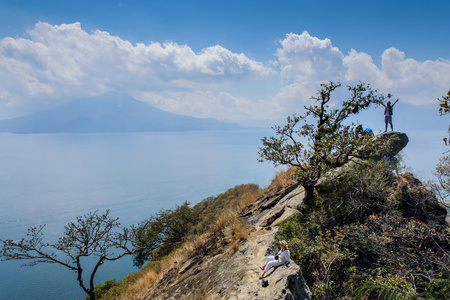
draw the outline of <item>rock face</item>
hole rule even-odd
[[[421,222],[428,223],[436,222],[437,224],[446,225],[447,209],[441,205],[434,194],[425,188],[421,182],[411,174],[405,174],[399,178],[398,185],[400,193],[400,201],[399,208],[405,218],[411,218]]]
[[[303,299],[311,299],[311,293],[298,266],[293,261],[286,267],[279,267],[268,272],[265,277],[269,285],[263,288],[261,280],[258,278],[261,273],[259,266],[264,264],[266,256],[274,254],[279,250],[274,248],[277,224],[295,213],[295,207],[301,204],[303,197],[303,189],[291,186],[277,193],[272,193],[257,200],[251,207],[246,209],[245,218],[254,228],[246,241],[240,243],[238,249],[234,251],[227,247],[227,241],[224,233],[220,232],[211,237],[204,251],[183,262],[178,262],[178,267],[171,270],[155,285],[159,286],[150,293],[143,299]]]
[[[374,153],[371,154],[370,158],[378,160],[384,157],[393,157],[398,154],[401,150],[405,148],[409,141],[408,137],[405,133],[392,131],[390,132],[385,132],[375,136],[374,139],[382,139],[385,143],[380,144],[384,146],[391,140],[391,142],[387,148],[382,148],[374,149]]]
[[[242,215],[250,225],[254,226],[259,229],[267,228],[269,226],[277,226],[284,220],[295,214],[303,201],[305,195],[303,187],[299,187],[294,184],[275,193],[271,192],[268,193],[254,203],[248,206],[243,210]]]

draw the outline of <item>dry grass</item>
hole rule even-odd
[[[247,240],[250,231],[249,227],[247,223],[239,219],[237,219],[232,223],[231,227],[233,238],[233,239],[238,241]]]
[[[296,183],[295,177],[296,167],[292,167],[285,171],[280,171],[276,174],[271,183],[268,187],[267,189],[269,190],[273,190],[275,192],[279,191],[284,188],[288,186]]]
[[[251,204],[255,202],[259,197],[260,196],[260,192],[258,191],[254,191],[256,192],[251,192],[247,193],[240,199],[238,203],[239,209],[241,211],[246,207]]]
[[[195,250],[204,247],[207,241],[210,233],[206,233],[200,236],[190,236],[181,247],[172,252],[162,260],[160,264],[156,267],[148,270],[143,270],[142,276],[133,284],[128,286],[125,292],[120,296],[119,300],[136,300],[141,299],[150,292],[155,283],[161,280],[168,271],[174,268],[178,268],[185,260],[189,258]]]
[[[214,223],[209,226],[209,230],[205,234],[188,236],[182,246],[171,253],[161,260],[159,264],[141,271],[142,275],[134,283],[129,285],[123,293],[115,299],[126,300],[135,300],[150,296],[154,287],[161,285],[161,281],[170,269],[181,267],[182,264],[199,250],[206,247],[209,239],[214,232],[222,231],[228,240],[230,246],[226,252],[235,252],[239,250],[240,242],[248,239],[249,235],[251,229],[245,221],[239,219],[239,213],[245,207],[253,203],[259,198],[261,191],[255,189],[244,194],[233,203],[232,207],[228,207],[216,214]],[[211,295],[207,289],[203,288],[195,292],[194,299],[218,299],[215,295]],[[282,181],[280,178],[287,175],[277,175],[278,182]]]
[[[213,223],[211,227],[213,231],[223,230],[224,229],[229,225],[238,217],[238,213],[237,210],[229,209],[221,213],[217,218],[217,220]]]

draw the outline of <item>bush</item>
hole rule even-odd
[[[426,291],[415,295],[410,299],[412,300],[416,300],[420,299],[431,300],[450,299],[450,280],[446,279],[437,279],[433,281],[430,281],[432,282],[426,284]]]
[[[317,210],[321,210],[327,213],[330,219],[338,225],[349,224],[361,219],[369,215],[380,212],[395,203],[389,202],[393,187],[394,181],[393,166],[386,160],[377,161],[357,162],[344,167],[328,178],[321,183],[318,188],[319,193]]]
[[[134,255],[133,259],[135,266],[142,266],[145,261],[150,260],[157,260],[166,255],[176,248],[191,231],[191,230],[200,220],[198,212],[194,209],[189,207],[189,203],[187,202],[173,209],[164,209],[160,211],[154,216],[150,217],[147,221],[142,222],[135,230],[137,241],[140,247],[145,247]]]
[[[116,287],[120,285],[118,284],[120,283],[116,282],[116,279],[110,279],[112,280],[108,280],[103,283],[96,286],[95,287],[95,295],[96,299],[100,299],[107,294],[107,292]],[[89,300],[90,298],[89,296],[84,299]]]

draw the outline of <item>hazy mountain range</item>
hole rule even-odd
[[[52,109],[16,118],[5,120],[0,120],[0,132],[25,133],[85,133],[108,132],[156,132],[202,130],[229,130],[244,129],[240,125],[219,121],[215,119],[207,119],[190,117],[167,112],[156,108],[149,104],[136,100],[130,96],[118,94],[110,94],[103,96],[75,100]]]

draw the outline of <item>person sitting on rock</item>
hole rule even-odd
[[[268,256],[266,259],[264,266],[260,266],[260,267],[263,271],[263,273],[258,277],[261,279],[263,278],[265,274],[271,267],[275,267],[289,264],[290,260],[290,252],[287,246],[287,241],[283,240],[279,242],[281,250],[274,256]]]

